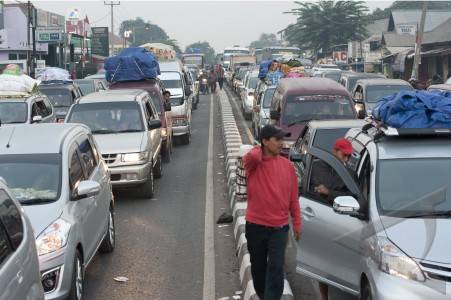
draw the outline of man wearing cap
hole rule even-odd
[[[342,180],[336,172],[329,165],[322,161],[319,161],[313,165],[312,174],[312,183],[314,187],[314,192],[318,193],[326,198],[331,205],[337,196],[351,195],[351,194]],[[345,165],[353,151],[351,142],[344,138],[340,138],[335,141],[332,152],[334,156]],[[328,300],[328,285],[319,281],[319,287],[322,299],[323,300]]]
[[[291,215],[295,240],[300,240],[301,227],[300,208],[298,197],[298,182],[294,168],[290,161],[279,155],[282,148],[282,140],[290,134],[273,125],[266,125],[260,132],[261,146],[256,146],[243,157],[243,161],[247,180],[248,205],[246,215],[246,236],[251,263],[251,271],[254,285],[257,295],[263,300],[280,300],[283,292],[284,282],[284,271],[285,251],[289,228],[289,216]]]

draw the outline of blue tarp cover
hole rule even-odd
[[[272,60],[265,60],[267,61],[263,61],[260,63],[259,72],[258,78],[263,79],[265,78],[269,70],[270,65],[272,64]]]
[[[431,91],[420,91],[402,91],[396,94],[382,98],[373,110],[372,113],[374,117],[391,127],[398,128],[451,128],[451,92]]]
[[[154,55],[144,48],[138,47],[131,47],[125,49],[115,56],[105,59],[106,80],[109,82],[132,81],[137,81],[147,79],[155,79],[160,73],[159,65],[157,60]]]

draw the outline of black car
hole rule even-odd
[[[48,83],[42,82],[39,87],[40,92],[44,94],[49,98],[52,103],[56,113],[56,117],[58,122],[63,121],[69,109],[75,101],[84,95],[83,94],[80,88],[76,83],[70,82],[64,82]]]

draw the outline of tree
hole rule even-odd
[[[204,41],[205,42],[201,42],[199,41],[186,46],[185,52],[189,52],[190,47],[191,48],[195,49],[199,49],[201,53],[203,53],[205,56],[205,60],[207,64],[214,64],[215,62],[215,52],[208,42]]]
[[[260,49],[265,47],[274,46],[279,46],[280,43],[279,42],[276,35],[272,33],[262,33],[259,38],[259,39],[250,43],[249,48]]]
[[[143,19],[138,17],[134,20],[126,20],[121,23],[120,29],[120,33],[123,37],[124,31],[132,31],[129,39],[130,43],[134,46],[138,46],[142,44],[151,42],[152,43],[164,43],[168,41],[169,37],[163,29],[157,25],[153,24],[149,21],[145,22]]]
[[[363,1],[330,1],[322,0],[318,2],[294,2],[300,6],[286,13],[297,15],[297,22],[287,28],[286,35],[287,39],[291,44],[296,45],[300,48],[312,50],[315,54],[322,53],[326,54],[332,51],[333,46],[342,44],[346,44],[351,40],[359,40],[364,38],[367,34],[366,27],[368,19],[364,17],[369,10]]]

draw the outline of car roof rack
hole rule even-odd
[[[14,99],[21,98],[26,98],[31,96],[35,94],[33,93],[26,92],[8,91],[0,91],[0,97],[1,99],[5,99],[16,98]]]
[[[53,85],[66,84],[70,84],[75,83],[71,80],[50,80],[48,81],[43,81],[42,80],[41,85]]]
[[[370,117],[369,117],[364,120],[369,122],[362,127],[362,131],[366,133],[374,136],[374,140],[377,141],[384,137],[414,137],[412,136],[421,137],[429,137],[434,136],[451,137],[451,128],[395,128],[388,125],[380,121]],[[370,129],[373,129],[371,133],[370,134]]]

